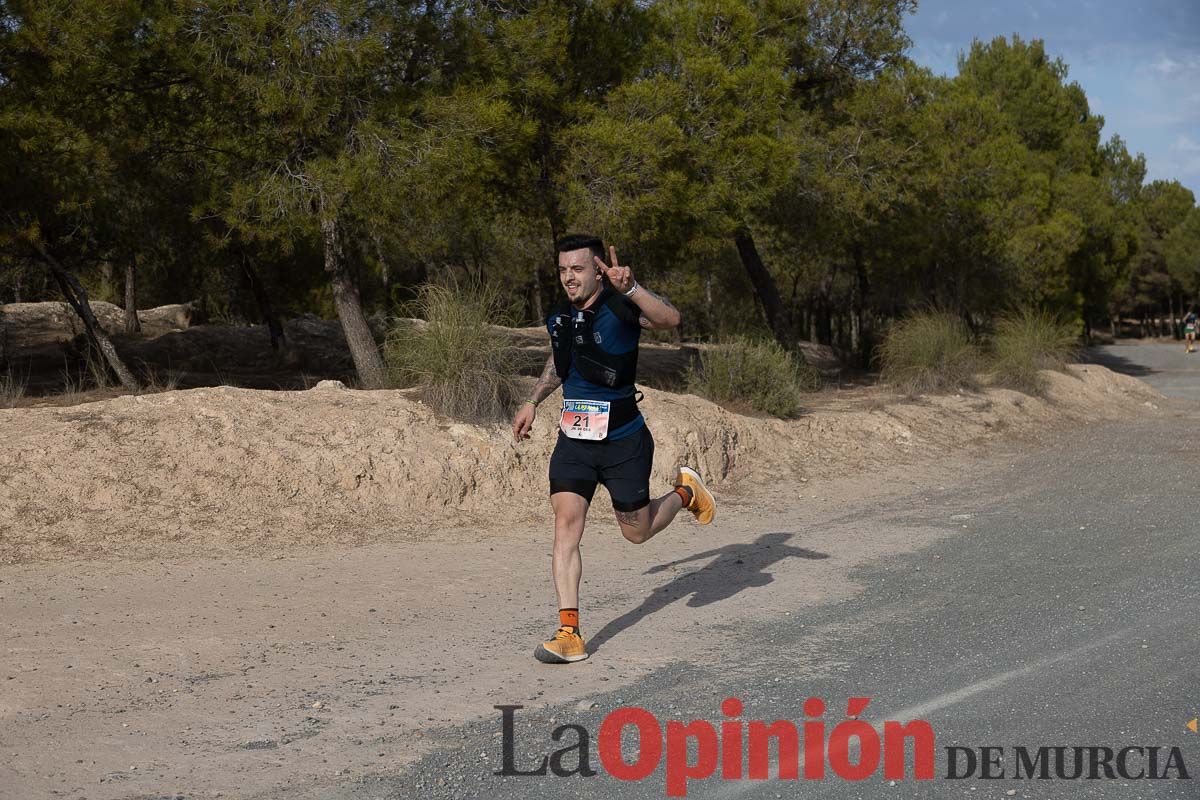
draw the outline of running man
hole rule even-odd
[[[1199,323],[1197,314],[1194,309],[1190,309],[1184,320],[1184,331],[1186,343],[1186,353],[1190,354],[1194,351],[1197,329]]]
[[[512,427],[515,440],[529,439],[538,404],[562,385],[564,399],[556,420],[560,431],[549,469],[550,498],[555,517],[552,570],[559,607],[559,629],[553,638],[539,646],[533,655],[544,663],[571,663],[588,657],[579,622],[578,593],[582,569],[580,546],[586,515],[598,482],[609,491],[620,531],[631,542],[640,545],[668,526],[681,509],[687,508],[702,525],[712,522],[716,503],[696,471],[683,466],[677,470],[672,491],[652,500],[648,489],[655,443],[637,406],[635,382],[639,337],[642,329],[668,329],[680,325],[680,313],[667,301],[637,283],[630,267],[619,265],[615,248],[608,249],[609,263],[604,262],[604,242],[593,236],[571,235],[557,242],[559,279],[569,301],[552,311],[547,321],[553,351],[531,395],[514,418]]]

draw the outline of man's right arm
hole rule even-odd
[[[513,430],[514,438],[517,442],[528,437],[536,414],[536,406],[543,400],[555,391],[562,383],[556,372],[552,353],[548,359],[542,373],[534,387],[530,397],[522,406],[513,421]]]
[[[534,387],[529,400],[536,405],[555,391],[562,383],[555,369],[553,354],[551,354],[547,360],[542,373]]]

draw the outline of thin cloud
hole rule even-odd
[[[1177,163],[1168,178],[1180,179],[1186,177],[1194,177],[1200,175],[1200,154]],[[1188,183],[1187,180],[1182,182]]]
[[[1169,76],[1179,69],[1181,65],[1172,59],[1164,55],[1159,57],[1157,61],[1150,65],[1151,69],[1163,75]]]
[[[1177,137],[1175,141],[1172,145],[1171,149],[1176,151],[1200,153],[1200,142],[1196,141],[1186,134],[1181,133]]]
[[[1200,53],[1192,52],[1175,53],[1177,58],[1165,53],[1160,53],[1154,61],[1143,66],[1142,69],[1154,72],[1163,77],[1170,79],[1193,79],[1200,75]]]

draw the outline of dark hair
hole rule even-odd
[[[607,256],[603,241],[598,237],[586,234],[569,234],[559,239],[556,244],[556,253],[568,252],[586,248],[596,257],[605,260]]]

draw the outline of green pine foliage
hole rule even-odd
[[[1186,212],[1181,222],[1169,228],[1162,242],[1161,249],[1164,262],[1171,280],[1183,289],[1183,296],[1192,298],[1190,306],[1200,311],[1200,207],[1193,206]]]
[[[464,3],[350,0],[270,1],[81,0],[68,3],[4,0],[0,13],[0,301],[60,299],[46,266],[50,257],[107,297],[122,298],[125,265],[137,264],[140,306],[189,301],[231,320],[262,320],[247,275],[253,274],[282,317],[318,312],[362,333],[365,315],[393,316],[428,283],[489,283],[525,323],[539,323],[559,296],[551,241],[566,231],[590,230],[613,242],[644,284],[669,295],[688,321],[685,335],[703,340],[729,330],[793,350],[801,338],[836,346],[869,365],[886,333],[915,309],[934,306],[986,329],[1009,308],[1038,308],[1085,331],[1136,319],[1144,330],[1200,301],[1200,219],[1193,194],[1175,180],[1146,181],[1146,161],[1117,137],[1101,140],[1102,121],[1064,63],[1039,40],[1014,36],[967,44],[956,77],[937,76],[904,57],[912,0],[843,0]]]

